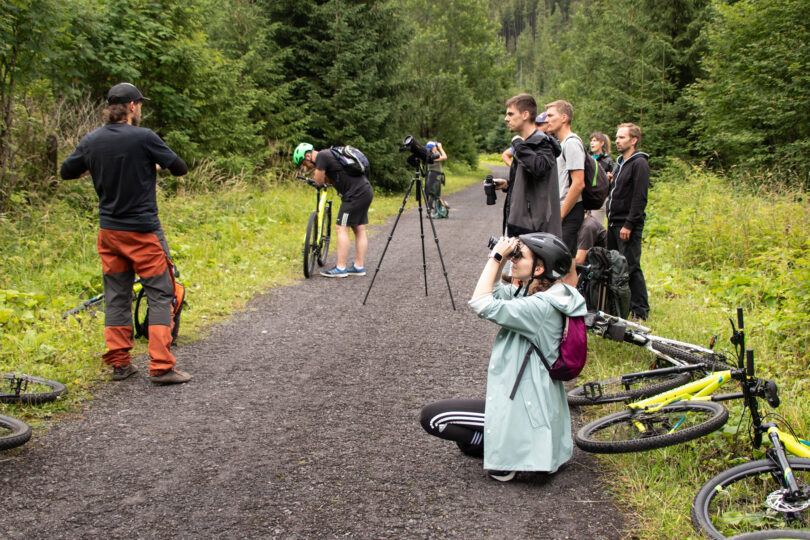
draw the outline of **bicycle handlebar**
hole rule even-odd
[[[303,181],[316,188],[317,189],[324,189],[327,187],[326,185],[318,184],[312,179],[302,175],[296,175],[297,178]]]

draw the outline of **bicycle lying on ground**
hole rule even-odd
[[[313,275],[315,262],[320,266],[324,266],[328,252],[331,235],[331,215],[332,201],[327,198],[328,186],[317,184],[314,180],[298,174],[298,178],[316,188],[315,209],[309,216],[302,250],[303,256],[303,269],[304,275],[307,279]]]
[[[738,368],[712,371],[725,364],[721,362],[708,363],[703,362],[624,375],[623,378],[647,380],[656,380],[662,372],[687,373],[710,371],[705,377],[643,399],[627,403],[625,410],[605,416],[583,426],[575,435],[575,443],[583,450],[596,453],[619,453],[649,450],[669,446],[698,438],[722,427],[728,419],[728,411],[720,402],[735,399],[745,398],[748,394],[766,399],[773,408],[779,403],[775,382],[754,377],[753,354],[746,363],[742,311],[738,309],[738,329],[732,324],[732,343],[737,347]],[[742,392],[719,395],[713,393],[730,380],[737,380],[743,388]],[[597,394],[592,399],[603,403],[616,401],[615,397],[605,400]],[[599,387],[601,383],[590,383]]]
[[[28,375],[10,373],[0,374],[0,402],[9,403],[38,404],[53,401],[67,392],[66,386],[60,382]],[[0,415],[0,450],[12,449],[25,443],[31,438],[31,428],[23,421],[4,415]]]
[[[654,360],[651,370],[618,376],[602,380],[589,382],[571,389],[566,396],[570,406],[587,406],[626,401],[654,395],[660,392],[675,388],[688,382],[694,373],[701,371],[709,372],[719,368],[730,369],[725,356],[711,349],[654,335],[649,328],[600,311],[586,315],[585,322],[591,332],[604,338],[634,345],[647,349],[653,356]],[[716,336],[710,342],[710,348],[715,344]],[[661,367],[664,363],[670,367]]]
[[[774,413],[761,414],[757,399],[762,397],[754,371],[753,351],[746,350],[746,377],[742,385],[744,403],[751,416],[749,432],[753,448],[758,450],[764,441],[771,445],[765,452],[765,458],[741,464],[719,474],[710,480],[700,489],[691,505],[691,519],[695,528],[711,538],[723,538],[744,533],[760,533],[759,538],[810,538],[810,451],[810,443],[797,437],[784,418]],[[766,396],[772,396],[778,404],[775,384],[772,389],[766,391]],[[801,531],[770,531],[770,529],[802,529]],[[780,429],[779,424],[787,426],[787,431]],[[774,399],[769,399],[769,404],[774,405]],[[787,457],[788,452],[797,457]]]

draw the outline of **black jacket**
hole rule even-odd
[[[513,160],[509,174],[507,194],[504,209],[504,228],[512,235],[534,232],[548,232],[561,237],[561,226],[558,183],[557,176],[556,158],[561,152],[560,143],[537,129],[525,140],[517,140],[512,144]]]
[[[614,178],[607,207],[608,222],[610,226],[622,226],[632,231],[636,227],[644,224],[650,173],[647,153],[637,152],[621,164]]]

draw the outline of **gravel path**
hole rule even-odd
[[[502,200],[488,208],[480,185],[449,196],[450,219],[435,222],[457,309],[453,312],[429,224],[425,218],[429,297],[425,297],[417,211],[413,196],[395,231],[366,306],[361,304],[393,222],[378,228],[371,239],[366,278],[328,279],[319,276],[256,296],[244,310],[213,330],[209,338],[177,348],[178,366],[191,372],[195,378],[186,385],[157,387],[148,382],[144,358],[135,360],[141,372],[125,382],[107,385],[80,415],[58,423],[17,452],[4,454],[0,468],[0,538],[248,538],[379,537],[620,538],[624,521],[609,497],[599,487],[600,477],[591,457],[576,450],[573,459],[554,476],[526,474],[506,485],[488,480],[479,460],[462,455],[453,444],[426,435],[417,422],[420,407],[439,398],[483,396],[488,356],[497,326],[477,319],[466,304],[487,255],[486,240],[500,228]]]

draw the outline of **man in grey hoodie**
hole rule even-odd
[[[506,114],[505,119],[511,131],[516,134],[512,140],[511,149],[513,158],[508,179],[498,178],[494,180],[497,188],[507,192],[504,208],[503,229],[506,237],[514,237],[533,232],[548,232],[558,237],[562,234],[557,180],[556,159],[561,150],[558,142],[536,128],[537,105],[535,99],[529,94],[523,93],[510,98],[506,103]]]

